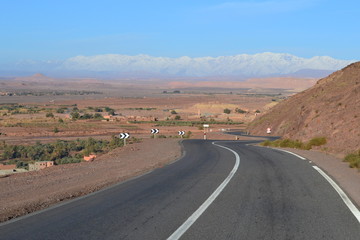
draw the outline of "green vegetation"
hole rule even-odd
[[[157,108],[148,107],[148,108],[139,107],[137,108],[126,108],[126,110],[143,110],[147,111],[156,110]]]
[[[197,126],[205,124],[209,124],[232,125],[239,125],[243,124],[243,122],[225,121],[177,121],[167,120],[165,121],[129,121],[129,123],[137,123],[135,124],[148,123],[153,124],[156,126]]]
[[[43,108],[39,108],[38,106],[30,106],[20,105],[16,103],[10,103],[6,104],[0,104],[0,111],[3,115],[26,114],[30,114],[39,113],[40,111],[44,111],[47,109]]]
[[[174,119],[177,120],[181,120],[181,116],[180,115],[176,115]]]
[[[124,141],[115,136],[112,136],[111,140],[102,140],[91,138],[84,140],[78,139],[74,141],[69,141],[59,140],[53,143],[49,143],[43,144],[38,142],[34,145],[9,145],[4,142],[0,145],[0,150],[3,152],[0,156],[0,161],[9,164],[15,164],[26,167],[29,162],[34,161],[48,161],[50,160],[55,161],[55,164],[61,164],[77,162],[81,162],[84,155],[88,155],[92,153],[96,154],[101,153],[105,153],[119,147],[123,146]],[[132,138],[128,140],[129,144],[141,141],[138,139]]]
[[[173,110],[169,113],[173,114],[177,114],[178,113],[174,110]]]
[[[316,137],[305,143],[304,143],[298,140],[284,139],[280,139],[273,141],[266,140],[259,145],[266,146],[278,147],[289,148],[295,148],[299,149],[308,150],[312,149],[313,146],[319,146],[323,145],[327,143],[327,141],[325,137]]]
[[[237,113],[244,114],[248,112],[244,110],[239,108],[236,108],[235,111]]]
[[[230,114],[231,112],[231,110],[227,108],[226,108],[222,111],[226,114]]]
[[[70,118],[74,120],[81,118],[80,117],[80,113],[78,111],[74,111],[70,113]]]
[[[308,143],[308,145],[312,147],[313,146],[319,146],[324,145],[328,142],[327,141],[325,137],[314,137],[316,138],[312,138]]]
[[[344,162],[348,162],[349,163],[349,167],[351,168],[355,168],[359,169],[360,172],[360,150],[357,151],[357,152],[349,154],[344,158]]]
[[[94,114],[101,112],[107,112],[109,115],[114,116],[115,114],[115,110],[107,106],[103,107],[94,107],[88,106],[87,109],[92,111],[97,112]]]
[[[191,137],[192,133],[191,131],[187,131],[185,135],[182,137],[185,138],[189,139]]]
[[[54,114],[50,112],[48,113],[46,113],[46,117],[51,118],[55,117],[54,116]]]
[[[175,90],[171,92],[169,91],[164,91],[161,93],[166,94],[171,94],[171,93],[175,94],[179,94],[182,92],[178,90]]]

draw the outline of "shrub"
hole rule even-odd
[[[290,148],[295,148],[308,150],[311,149],[311,145],[307,144],[304,143],[299,140],[283,139],[279,139],[274,141],[267,140],[261,143],[260,145],[265,146],[277,147]],[[310,149],[309,147],[310,145]]]
[[[312,138],[307,144],[310,149],[314,146],[319,146],[323,145],[327,143],[327,141],[325,137],[314,137],[316,138]]]
[[[82,161],[81,159],[73,157],[63,157],[65,158],[57,159],[55,160],[55,164],[58,165],[65,164],[74,163],[78,163]]]
[[[59,130],[56,126],[53,131],[54,133],[58,133],[59,131]]]
[[[231,112],[231,110],[227,108],[222,111],[226,114],[230,114]]]
[[[71,112],[70,115],[71,119],[75,120],[79,118],[80,118],[80,116],[79,112],[75,111]]]
[[[259,144],[262,146],[271,146],[272,142],[273,141],[267,140]]]
[[[49,112],[51,113],[46,113],[46,117],[50,117],[53,118],[54,117],[53,113]]]
[[[190,138],[192,134],[192,132],[191,131],[187,131],[185,135],[184,134],[184,138]]]
[[[174,109],[173,111],[172,109],[171,114],[177,114],[177,113]]]
[[[235,111],[237,113],[243,114],[247,112],[246,111],[242,109],[238,108],[236,108]]]
[[[55,111],[58,113],[64,113],[65,111],[65,109],[63,108],[59,108]]]
[[[94,116],[95,119],[103,119],[103,116],[99,113],[95,113]]]
[[[360,149],[358,152],[349,154],[344,158],[344,162],[348,162],[349,163],[349,167],[351,168],[355,168],[360,169]]]
[[[94,116],[92,114],[86,113],[79,118],[84,119],[92,119]]]
[[[175,115],[175,120],[181,120],[181,118],[178,114],[176,117]]]

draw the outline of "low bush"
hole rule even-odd
[[[301,142],[303,141],[298,140],[284,139],[280,139],[273,141],[267,140],[261,143],[260,144],[260,145],[265,146],[279,147],[288,148],[294,148],[306,150],[310,150],[313,146],[319,146],[323,145],[327,143],[327,141],[325,137],[317,137],[312,139],[306,143]]]
[[[46,113],[46,117],[51,118],[55,117],[54,116],[53,113],[49,112],[50,113]]]
[[[358,152],[349,154],[344,158],[344,162],[348,162],[349,163],[349,167],[352,168],[356,168],[360,170],[360,149]]]
[[[231,110],[227,108],[226,108],[222,111],[226,114],[230,114],[231,112]]]
[[[314,137],[316,138],[313,138],[307,143],[311,146],[309,147],[315,146],[319,146],[324,145],[328,142],[327,141],[325,137]]]
[[[191,131],[187,131],[185,135],[182,137],[189,139],[191,137],[192,133]]]
[[[78,163],[82,161],[81,159],[73,157],[67,157],[63,158],[55,160],[56,165],[66,164],[73,163]]]
[[[129,123],[139,124],[146,123],[150,123],[155,125],[156,126],[200,126],[204,124],[210,124],[215,125],[213,124],[228,125],[239,125],[243,124],[243,122],[227,121],[179,121],[171,120],[168,120],[164,121],[129,121]]]

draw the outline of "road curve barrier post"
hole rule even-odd
[[[126,139],[130,137],[130,134],[128,133],[120,133],[119,136],[120,139],[123,139],[124,143],[124,146],[126,146]]]
[[[156,138],[156,134],[159,133],[159,129],[151,129],[151,132],[153,135],[154,140]]]
[[[183,136],[185,133],[185,131],[178,131],[178,133],[181,137],[182,139],[183,137]]]

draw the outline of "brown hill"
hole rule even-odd
[[[303,141],[307,141],[311,138],[321,136],[326,137],[328,142],[325,146],[328,151],[336,153],[348,153],[360,149],[360,62],[357,62],[320,80],[312,87],[278,104],[263,115],[254,120],[250,125],[249,129],[252,134],[257,134],[264,135],[268,126],[272,128],[272,135],[279,135],[285,138],[298,139]]]
[[[54,80],[55,79],[46,76],[40,73],[37,73],[31,76],[21,77],[19,77],[15,78],[14,81],[31,82],[53,82]]]

